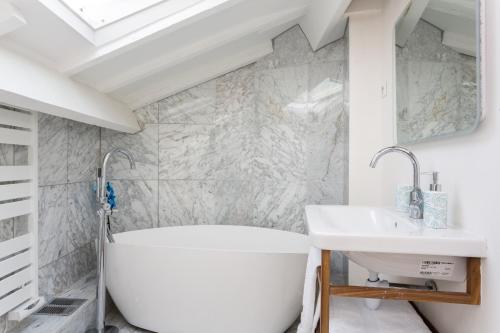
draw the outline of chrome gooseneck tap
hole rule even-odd
[[[111,156],[118,153],[124,155],[129,161],[131,169],[135,169],[135,162],[131,154],[128,150],[121,148],[115,148],[107,153],[104,157],[101,167],[97,171],[97,186],[96,193],[99,206],[97,213],[99,218],[98,241],[98,247],[97,252],[98,256],[97,279],[97,307],[96,328],[88,330],[87,333],[118,333],[119,329],[114,326],[105,326],[105,295],[106,291],[105,282],[105,271],[104,254],[105,240],[107,235],[109,241],[113,243],[114,239],[106,224],[106,219],[113,211],[108,201],[106,186],[107,179],[106,177],[107,165]]]
[[[413,189],[410,194],[409,214],[410,218],[417,219],[423,219],[423,197],[422,192],[420,186],[420,169],[418,161],[415,155],[411,151],[404,147],[398,146],[390,146],[382,149],[375,154],[370,163],[370,168],[375,168],[379,159],[386,154],[394,152],[402,154],[410,159],[413,167]]]

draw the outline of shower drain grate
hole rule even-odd
[[[85,303],[86,299],[62,298],[54,298],[53,300],[44,306],[34,314],[37,315],[62,316],[68,316],[75,312],[83,303]]]

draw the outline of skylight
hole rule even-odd
[[[59,0],[62,2],[91,27],[95,30],[139,12],[164,1],[172,1],[170,0]]]

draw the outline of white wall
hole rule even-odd
[[[383,147],[393,144],[394,138],[392,125],[395,112],[395,104],[392,90],[394,79],[394,25],[408,4],[409,0],[387,0],[379,1],[353,0],[347,12],[349,19],[349,102],[349,205],[386,205],[389,196],[385,193],[389,169],[382,167],[386,161],[382,161],[376,169],[369,169],[369,163],[374,153]],[[367,270],[351,262],[349,266],[349,283],[354,284],[363,284],[367,276]],[[404,169],[410,170],[409,162],[396,159],[396,162],[402,164]],[[391,155],[387,160],[394,160]]]
[[[500,2],[493,0],[486,0],[486,75],[485,120],[473,134],[457,138],[410,146],[421,162],[422,170],[435,170],[440,172],[443,188],[450,193],[450,223],[483,235],[488,239],[488,258],[483,260],[482,267],[483,276],[482,305],[476,306],[422,303],[419,307],[441,333],[468,333],[472,332],[493,333],[500,331],[497,317],[500,306],[500,143],[500,117],[499,113],[500,75]],[[381,109],[374,95],[364,95],[353,90],[359,88],[352,83],[354,78],[361,75],[359,68],[354,68],[356,64],[363,64],[362,59],[351,52],[351,113],[350,126],[354,139],[350,144],[352,149],[358,149],[364,143],[368,148],[363,148],[352,157],[355,164],[351,167],[350,184],[355,185],[350,188],[350,203],[392,204],[393,191],[397,183],[408,183],[410,179],[410,165],[398,156],[381,161],[377,168],[387,170],[375,172],[367,167],[363,169],[360,162],[370,157],[360,156],[370,149],[370,155],[375,152],[375,144],[392,143],[387,137],[393,130],[389,117]],[[366,79],[371,79],[377,61],[368,59],[369,66],[365,65]],[[349,31],[351,48],[355,42],[355,35],[364,33],[354,28]],[[371,43],[369,36],[378,26],[365,27],[366,42]],[[367,113],[361,116],[361,106],[379,112],[377,116]],[[378,81],[372,81],[372,90],[377,88]],[[375,138],[369,136],[378,132],[381,137]],[[354,98],[366,99],[353,104]],[[377,108],[369,107],[372,101]],[[369,87],[365,81],[361,86]],[[367,135],[362,139],[365,129]],[[357,21],[351,19],[351,25]],[[402,167],[403,163],[409,167]]]
[[[478,306],[435,304],[424,304],[418,305],[441,333],[468,333],[472,332],[493,333],[500,331],[498,320],[500,305],[500,159],[500,98],[500,2],[493,0],[486,0],[486,56],[484,60],[487,70],[485,77],[486,85],[484,109],[487,117],[475,133],[458,138],[411,146],[422,164],[422,170],[438,170],[441,174],[443,187],[450,195],[450,221],[456,225],[483,235],[487,238],[488,248],[488,257],[482,263],[483,282],[482,295],[482,304]],[[390,177],[386,191],[390,192],[395,184],[406,178],[406,174],[393,169],[395,175]]]

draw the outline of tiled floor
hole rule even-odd
[[[123,318],[119,312],[112,312],[112,313],[108,315],[106,319],[106,323],[112,325],[116,326],[120,329],[120,333],[155,333],[150,331],[149,331],[139,328],[133,326],[127,323],[124,318]],[[297,323],[295,323],[290,329],[285,332],[286,333],[296,333],[297,327]]]

